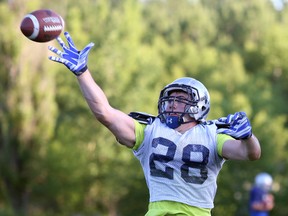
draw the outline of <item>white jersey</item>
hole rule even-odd
[[[223,165],[224,159],[218,155],[216,141],[216,128],[215,124],[199,124],[190,129],[183,134],[171,129],[161,122],[157,117],[154,122],[146,127],[145,131],[144,140],[138,149],[134,151],[135,156],[138,158],[142,166],[150,193],[150,202],[161,201],[175,201],[202,208],[214,208],[213,203],[217,187],[216,182],[217,176]]]

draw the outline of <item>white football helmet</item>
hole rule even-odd
[[[193,78],[183,77],[176,80],[164,87],[160,93],[158,104],[158,115],[162,122],[166,122],[166,124],[170,127],[167,122],[171,120],[167,120],[167,116],[169,118],[170,114],[175,114],[175,112],[167,111],[167,107],[169,103],[173,100],[175,100],[186,104],[183,112],[177,112],[178,116],[177,118],[178,123],[175,127],[171,127],[172,129],[186,122],[183,118],[186,113],[196,121],[200,122],[205,121],[208,115],[210,108],[210,96],[208,91],[204,85],[199,81]],[[171,98],[170,95],[173,91],[183,91],[187,93],[190,99],[185,99]]]
[[[271,190],[273,182],[272,176],[267,173],[259,173],[255,178],[255,184],[256,186],[261,188],[267,191]]]

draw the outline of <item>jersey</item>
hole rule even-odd
[[[263,202],[265,198],[268,194],[268,192],[259,187],[254,186],[251,190],[250,192],[250,196],[249,205],[250,216],[267,216],[269,215],[269,211],[265,211],[253,210],[252,205],[255,202]]]
[[[135,156],[140,162],[143,170],[150,195],[150,202],[163,201],[174,201],[201,208],[214,208],[213,203],[217,188],[216,180],[219,172],[225,160],[217,154],[216,128],[216,124],[199,124],[182,134],[168,127],[160,121],[157,117],[152,124],[146,126],[144,133],[144,139],[138,149],[133,151]]]

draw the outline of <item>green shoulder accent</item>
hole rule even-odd
[[[222,152],[223,146],[225,142],[225,141],[230,140],[234,140],[234,138],[228,135],[224,134],[217,134],[217,150],[218,154],[222,157]]]
[[[144,139],[144,132],[147,125],[148,124],[142,124],[140,123],[136,120],[134,120],[135,126],[135,132],[136,140],[135,144],[133,148],[133,150],[137,150],[143,141]]]

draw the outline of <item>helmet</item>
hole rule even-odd
[[[160,93],[158,104],[158,115],[162,122],[166,122],[166,125],[172,128],[175,128],[186,122],[183,117],[186,113],[195,120],[193,121],[205,121],[208,115],[210,108],[210,96],[208,91],[204,85],[199,81],[193,78],[183,77],[176,80],[164,87]],[[174,91],[183,91],[187,93],[189,97],[188,99],[174,99],[186,104],[183,112],[177,112],[178,116],[170,116],[170,114],[176,112],[166,111],[166,109],[168,104],[171,99],[170,94]],[[169,124],[173,122],[173,125]]]
[[[273,182],[272,176],[267,173],[259,173],[255,178],[255,184],[256,186],[268,191],[271,190]]]

